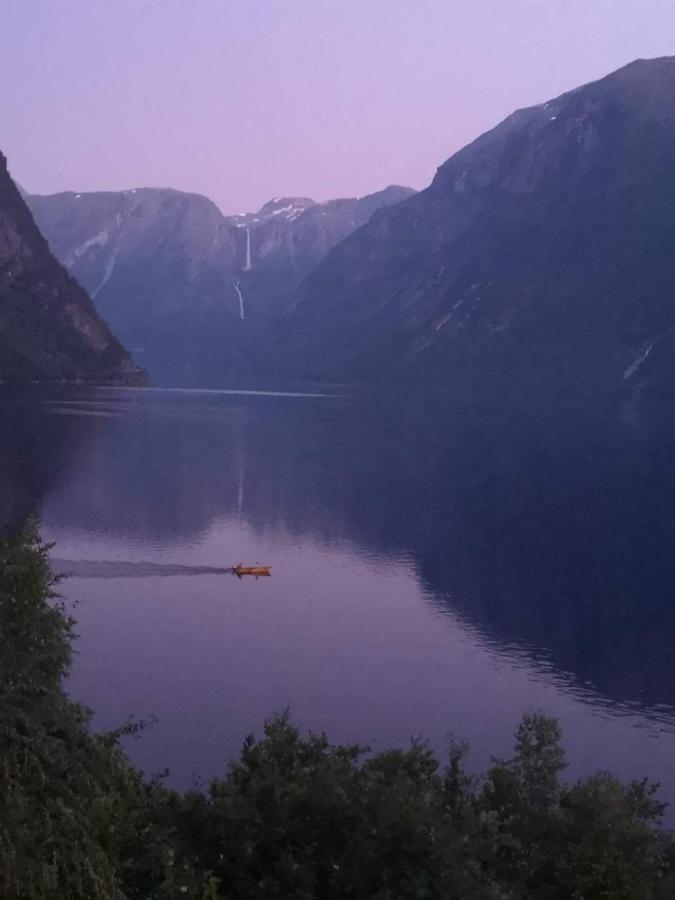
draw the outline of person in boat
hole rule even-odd
[[[244,575],[250,575],[255,577],[270,576],[271,574],[271,567],[269,566],[258,565],[250,566],[245,566],[241,563],[239,563],[231,570],[240,578]]]

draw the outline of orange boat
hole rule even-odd
[[[245,575],[257,577],[255,578],[271,576],[271,566],[264,566],[260,565],[250,566],[245,566],[241,563],[240,563],[232,567],[232,572],[240,578]]]

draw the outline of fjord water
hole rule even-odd
[[[200,391],[88,389],[76,394],[2,398],[0,509],[3,520],[38,517],[57,569],[71,575],[60,587],[77,620],[76,653],[68,685],[71,695],[93,709],[96,728],[116,727],[131,715],[155,722],[127,747],[134,761],[151,775],[168,768],[170,782],[183,788],[223,771],[248,732],[259,733],[264,719],[287,705],[300,725],[381,749],[424,735],[442,754],[449,731],[471,742],[471,764],[484,767],[491,754],[508,755],[513,729],[524,710],[540,709],[560,717],[572,776],[605,768],[624,778],[647,775],[662,782],[665,799],[675,800],[675,599],[675,427],[668,411],[551,409],[545,406],[455,407],[411,412],[347,397]],[[272,579],[238,579],[225,570],[237,562],[271,564]]]

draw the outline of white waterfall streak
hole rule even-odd
[[[239,282],[239,278],[234,278],[233,283],[235,290],[238,296],[239,302],[240,316],[241,320],[245,319],[244,305],[244,301],[243,296],[240,289]]]
[[[632,377],[643,364],[651,352],[656,341],[652,341],[647,347],[633,362],[625,371],[622,380],[625,381]]]
[[[246,226],[246,258],[245,260],[244,271],[248,271],[252,268],[251,255],[251,246],[250,229]]]
[[[91,293],[91,297],[95,298],[111,277],[116,261],[117,250],[115,249],[105,263],[103,278],[99,284]]]

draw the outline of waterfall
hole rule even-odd
[[[242,294],[239,285],[239,278],[235,277],[233,280],[233,284],[236,292],[238,296],[239,302],[240,316],[241,320],[245,320],[244,306],[244,302]]]
[[[244,271],[248,271],[252,268],[251,255],[251,244],[250,231],[249,227],[246,227],[246,258],[244,267]]]
[[[643,364],[651,352],[656,341],[652,341],[647,347],[633,362],[625,371],[622,380],[625,381],[632,377]]]
[[[94,299],[111,277],[116,262],[117,250],[115,249],[105,263],[103,278],[99,284],[91,293],[91,297]]]

